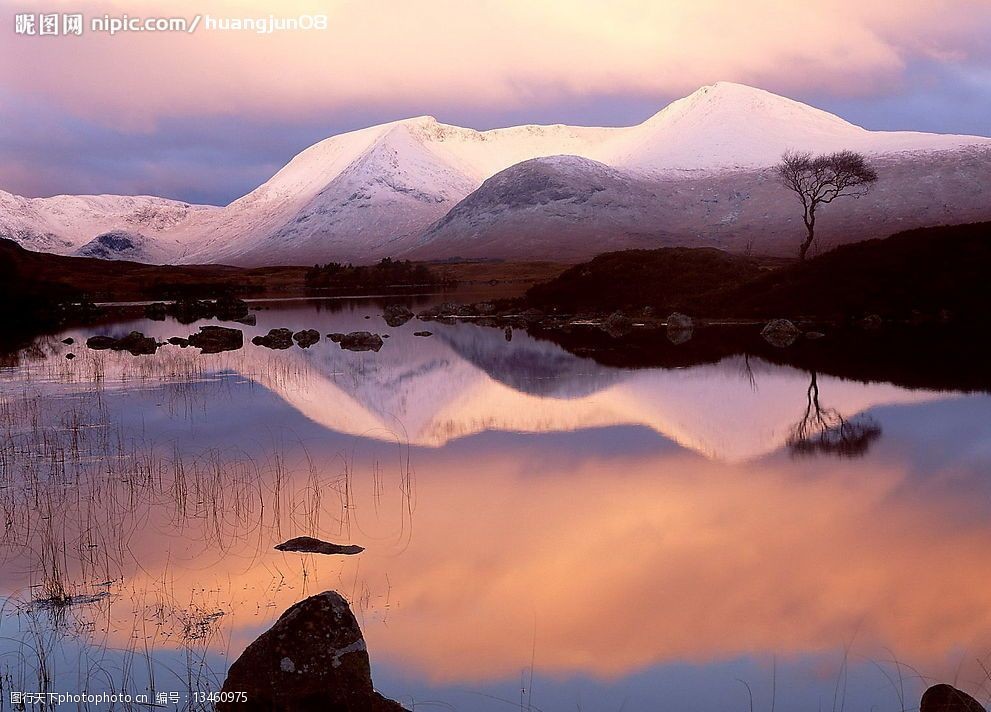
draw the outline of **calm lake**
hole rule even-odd
[[[991,661],[991,396],[853,381],[742,356],[676,369],[610,367],[518,331],[414,320],[391,329],[368,300],[268,302],[240,350],[212,355],[165,345],[153,356],[90,350],[81,342],[94,333],[187,336],[198,326],[142,319],[43,337],[0,370],[0,706],[10,710],[6,690],[180,692],[175,709],[197,709],[188,692],[219,690],[229,664],[290,605],[308,595],[332,588],[349,598],[365,633],[377,689],[414,709],[503,710],[900,710],[917,708],[920,691],[931,681],[953,682],[987,701]],[[269,350],[247,342],[272,327],[390,334],[380,352],[349,352],[325,338],[309,349]],[[275,544],[302,534],[366,547],[357,557],[326,557],[274,551]]]

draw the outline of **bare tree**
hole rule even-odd
[[[815,156],[808,152],[797,152],[789,151],[784,154],[781,161],[775,168],[778,178],[783,185],[797,194],[803,206],[803,220],[808,233],[800,248],[800,259],[804,260],[809,249],[815,239],[816,212],[819,207],[842,197],[860,197],[866,194],[871,186],[878,178],[877,172],[868,162],[864,155],[851,151],[845,151]]]

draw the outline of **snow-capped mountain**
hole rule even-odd
[[[781,187],[769,167],[649,176],[574,157],[562,156],[525,161],[493,176],[428,229],[406,256],[412,259],[493,258],[583,260],[605,251],[670,246],[708,246],[741,252],[792,255],[803,228],[796,198]],[[991,147],[972,146],[949,151],[884,154],[872,159],[881,178],[868,195],[819,212],[816,250],[923,226],[991,220]]]
[[[743,249],[761,235],[756,248],[780,252],[799,225],[789,194],[774,183],[768,170],[788,148],[821,152],[849,149],[871,154],[884,170],[873,197],[823,215],[824,231],[835,239],[851,240],[931,223],[991,218],[991,138],[902,132],[872,132],[805,104],[739,84],[717,83],[676,101],[640,125],[623,128],[528,126],[480,131],[443,124],[428,116],[404,120],[334,136],[305,149],[265,184],[225,207],[195,206],[157,198],[92,196],[28,199],[0,193],[0,234],[33,249],[160,262],[259,264],[307,264],[330,261],[372,261],[385,256],[428,258],[454,256],[584,258],[608,249],[700,243]]]
[[[64,254],[86,254],[98,250],[99,237],[117,233],[126,234],[131,244],[128,248],[123,242],[117,242],[125,259],[150,262],[169,261],[177,253],[177,243],[168,236],[197,212],[208,212],[216,208],[149,196],[125,196],[103,195],[76,196],[62,195],[45,198],[27,198],[0,191],[0,236],[15,240],[27,249]],[[115,256],[112,248],[108,253],[93,256]],[[112,246],[116,241],[105,239]]]

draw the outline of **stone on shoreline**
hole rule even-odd
[[[766,324],[762,330],[761,335],[767,342],[776,347],[783,348],[791,345],[797,340],[801,333],[794,323],[786,319],[774,319]]]

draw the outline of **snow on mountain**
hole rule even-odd
[[[786,150],[802,150],[823,153],[848,149],[874,155],[911,151],[951,150],[975,143],[975,137],[904,132],[869,131],[822,110],[763,90],[735,83],[721,82],[701,88],[687,97],[676,101],[640,125],[623,130],[612,139],[607,155],[600,159],[613,166],[656,172],[676,170],[703,170],[762,167],[774,164]]]
[[[628,172],[620,171],[598,162],[574,156],[556,156],[523,161],[496,174],[454,207],[425,232],[408,254],[412,258],[489,257],[506,254],[525,259],[581,259],[589,256],[590,248],[597,252],[636,247],[654,247],[679,244],[678,236],[667,232],[666,211],[656,186]]]
[[[144,244],[145,250],[130,250],[131,254],[122,258],[143,261],[166,261],[173,252],[166,237],[160,242],[152,237],[169,233],[195,213],[209,211],[209,207],[149,196],[115,196],[111,195],[77,196],[62,195],[46,198],[25,198],[0,191],[0,237],[12,239],[29,249],[71,255],[101,235],[116,232],[123,232],[136,237],[131,242]],[[107,252],[106,257],[114,256],[112,246]]]
[[[787,148],[823,152],[850,148],[883,158],[904,181],[878,189],[895,203],[859,203],[858,225],[864,226],[864,205],[871,205],[886,218],[877,222],[875,212],[865,214],[872,230],[906,226],[940,215],[991,218],[988,153],[991,139],[906,132],[871,132],[805,104],[739,84],[717,83],[676,101],[640,125],[624,128],[526,126],[480,131],[443,124],[428,116],[404,120],[334,136],[305,149],[266,183],[223,209],[145,197],[89,196],[28,199],[0,192],[0,233],[30,248],[67,254],[85,247],[85,254],[189,263],[220,262],[247,265],[375,260],[387,256],[577,257],[631,245],[742,243],[726,234],[748,224],[771,235],[795,228],[787,194],[769,184],[766,171]],[[91,240],[114,230],[127,232],[133,245],[122,250]],[[949,176],[963,194],[950,193],[937,183]],[[968,167],[953,171],[953,156],[961,156]],[[923,172],[915,175],[894,166],[899,161]],[[910,216],[903,223],[891,205]]]
[[[598,163],[569,156],[525,161],[493,176],[436,222],[404,256],[414,259],[463,258],[493,258],[583,260],[606,251],[671,246],[711,246],[738,252],[793,255],[803,228],[796,198],[780,186],[769,168],[759,168],[657,175],[613,169]],[[873,160],[881,178],[868,195],[819,212],[817,250],[930,225],[991,220],[991,144],[948,151],[881,155]]]
[[[340,261],[366,261],[401,253],[430,225],[495,172],[528,158],[565,151],[588,152],[614,133],[608,129],[578,129],[562,126],[527,126],[483,132],[442,124],[431,117],[420,117],[332,137],[304,151],[259,189],[184,230],[187,248],[180,259],[184,262],[227,261],[242,264],[266,264],[279,261],[304,264],[332,259]],[[207,242],[198,238],[205,231],[211,236]]]

